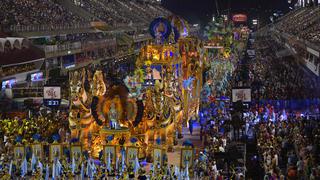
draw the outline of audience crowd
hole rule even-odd
[[[228,178],[242,180],[245,176],[244,151],[245,150],[236,145],[239,145],[243,147],[241,143],[239,144],[235,143],[230,131],[227,127],[225,122],[229,120],[227,116],[223,117],[212,119],[204,124],[201,124],[200,138],[204,144],[204,148],[203,152],[200,152],[199,157],[196,161],[194,169],[196,177],[200,177],[200,179],[207,177],[215,179]]]
[[[97,0],[99,1],[91,0],[88,1],[82,1],[82,3],[78,4],[79,6],[97,17],[97,18],[107,22],[108,25],[118,26],[122,24],[127,25],[134,23],[149,23],[153,19],[159,16],[167,16],[171,13],[160,6],[161,5],[145,1],[132,1],[124,0],[126,1],[114,0]]]
[[[276,22],[276,27],[279,31],[284,32],[299,38],[309,41],[318,45],[320,45],[320,7],[318,6],[313,7],[312,5],[312,7],[308,7],[299,9],[287,15],[283,18],[277,23]]]
[[[262,99],[275,100],[282,99],[282,100],[291,99],[319,98],[320,87],[317,79],[314,75],[303,68],[301,63],[297,61],[294,56],[278,57],[277,53],[285,49],[272,40],[263,38],[261,39],[257,38],[254,45],[256,53],[256,57],[251,59],[246,57],[245,61],[247,70],[235,73],[239,76],[235,78],[235,81],[241,81],[241,76],[248,80],[247,84],[252,87],[253,91],[252,95],[254,99]]]
[[[8,67],[6,68],[7,67],[2,68],[2,70],[0,72],[0,76],[5,77],[3,76],[8,76],[20,73],[29,71],[37,69],[36,68],[34,63],[28,63],[28,64],[13,66]]]
[[[67,113],[63,112],[54,113],[48,112],[42,108],[38,108],[37,112],[29,112],[29,114],[36,114],[38,115],[28,118],[20,118],[16,117],[12,119],[5,117],[5,114],[2,115],[0,122],[0,133],[1,137],[0,142],[0,154],[4,154],[8,155],[8,158],[12,158],[13,152],[13,147],[16,143],[16,137],[21,135],[22,139],[22,143],[33,142],[33,135],[38,133],[41,137],[41,140],[45,142],[52,142],[52,139],[50,139],[54,134],[58,133],[62,137],[62,141],[68,140],[69,135],[70,136],[68,124],[68,117]]]
[[[0,25],[7,28],[13,25],[23,26],[36,25],[46,25],[50,26],[59,25],[72,25],[84,22],[86,20],[70,11],[56,0],[21,0],[17,1],[5,0],[0,3],[0,19],[1,21]],[[81,3],[75,3],[75,5],[79,6],[93,15],[98,19],[91,19],[94,20],[100,20],[105,21],[108,25],[119,26],[120,24],[129,25],[133,23],[148,23],[153,19],[160,16],[169,16],[171,13],[163,8],[160,4],[146,1],[134,1],[125,0],[127,1],[113,0],[90,0],[86,1],[81,1]]]
[[[270,107],[266,107],[264,111],[268,111],[267,115],[254,117],[250,120],[258,122],[255,128],[257,136],[257,143],[260,156],[260,162],[265,172],[265,179],[286,179],[284,178],[293,179],[316,179],[320,178],[319,151],[319,144],[320,137],[319,124],[318,120],[313,120],[293,115],[288,115],[284,111],[274,118],[272,114],[272,110],[269,110]]]
[[[73,24],[76,22],[80,22],[84,20],[72,13],[62,6],[57,3],[56,0],[21,0],[17,1],[7,0],[3,0],[0,4],[0,15],[1,25],[7,25],[5,26],[16,25],[39,25],[44,24],[48,25],[65,24]]]

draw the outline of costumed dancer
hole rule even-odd
[[[129,162],[129,165],[127,170],[129,175],[129,178],[134,178],[135,177],[134,170],[134,164],[131,163],[133,162]]]

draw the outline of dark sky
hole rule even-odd
[[[220,14],[223,10],[223,13],[228,14],[228,12],[233,13],[241,12],[249,14],[249,19],[258,18],[268,18],[274,11],[279,10],[283,12],[288,11],[289,6],[287,0],[162,0],[163,5],[173,12],[185,18],[192,23],[205,23],[211,20],[212,15],[216,13],[216,5],[215,1],[217,1],[220,12]],[[230,9],[230,11],[227,10]]]

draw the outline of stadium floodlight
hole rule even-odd
[[[273,16],[270,16],[270,21],[273,22],[274,20]]]
[[[258,20],[257,19],[253,19],[252,22],[253,25],[257,25],[258,24]]]

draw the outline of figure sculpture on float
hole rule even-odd
[[[93,116],[92,111],[92,101],[99,101],[99,98],[103,96],[106,92],[106,86],[103,80],[103,75],[102,71],[96,71],[92,79],[91,74],[89,70],[82,69],[81,71],[70,72],[69,80],[70,86],[70,105],[69,124],[71,131],[71,138],[78,138],[82,144],[84,149],[88,150],[96,154],[100,147],[97,146],[97,144],[101,144],[101,140],[99,136],[95,135],[101,130],[101,125],[96,122]],[[90,143],[93,146],[89,146]]]
[[[156,26],[156,35],[155,33],[156,38],[156,42],[157,44],[161,44],[163,40],[164,36],[163,38],[163,34],[165,31],[165,26],[161,21],[158,26],[157,28]]]
[[[116,103],[112,102],[110,108],[109,113],[108,111],[108,116],[110,121],[110,125],[111,129],[121,129],[121,127],[118,121],[119,117],[119,115],[116,109],[115,104]]]
[[[71,72],[69,77],[70,79],[70,105],[69,122],[69,126],[71,130],[71,137],[74,138],[79,138],[85,140],[87,140],[88,136],[88,130],[91,123],[92,122],[91,109],[87,107],[88,101],[88,95],[84,87],[86,73],[84,69],[82,71],[78,72],[79,71]]]
[[[99,70],[94,73],[93,82],[93,95],[99,97],[99,96],[103,96],[106,92],[107,88],[106,90],[106,84],[105,84],[103,79],[103,75],[102,71]]]
[[[142,69],[138,68],[137,71],[136,69],[133,76],[127,76],[124,80],[124,82],[126,86],[129,90],[129,98],[136,98],[140,99],[142,98],[142,94],[141,92],[143,81],[144,83],[143,77],[143,73],[144,73]]]

